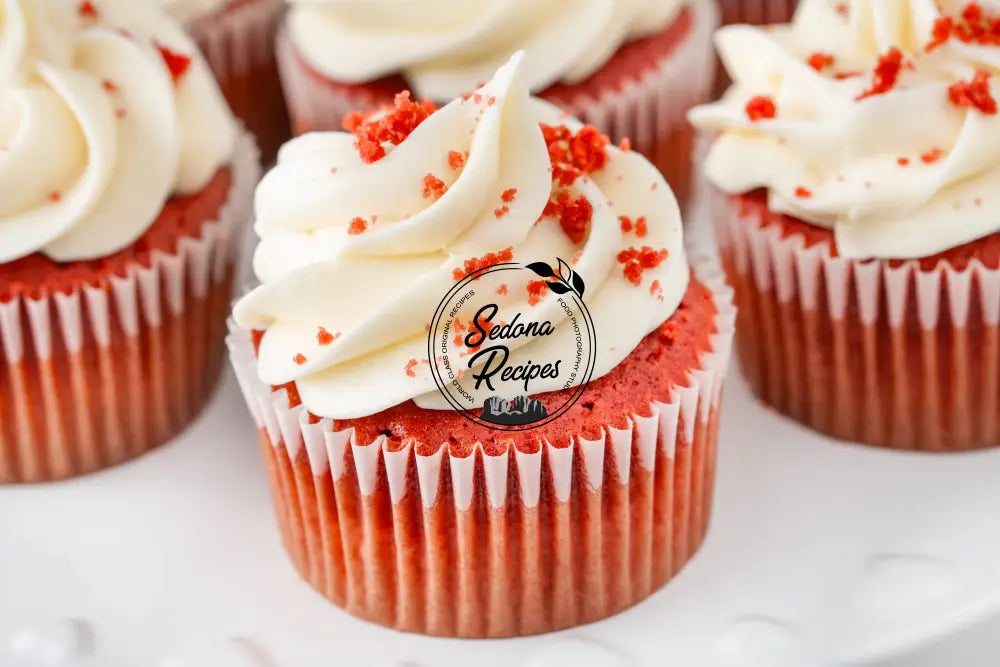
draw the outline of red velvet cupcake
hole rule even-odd
[[[765,25],[790,22],[800,0],[719,0],[723,25],[738,24]],[[849,2],[840,3],[846,8]]]
[[[304,580],[352,614],[402,630],[445,636],[502,637],[546,632],[604,618],[647,597],[675,575],[701,544],[710,514],[720,402],[734,315],[720,271],[708,260],[687,261],[677,204],[661,176],[640,154],[617,149],[595,129],[565,118],[559,109],[528,97],[522,60],[516,56],[486,86],[438,110],[400,95],[392,111],[353,118],[354,133],[313,133],[290,142],[258,189],[256,273],[263,283],[238,302],[229,343],[234,367],[257,427],[284,543]]]
[[[273,161],[280,145],[290,137],[288,118],[276,64],[274,48],[278,28],[284,9],[283,0],[165,0],[169,12],[186,25],[209,63],[232,110],[257,139],[265,165]]]
[[[714,214],[725,269],[736,291],[741,320],[737,342],[742,367],[756,393],[768,404],[823,433],[846,440],[901,449],[955,452],[1000,444],[1000,201],[1000,119],[989,61],[997,47],[985,27],[1000,22],[974,5],[944,4],[932,14],[907,13],[879,4],[852,7],[846,15],[823,0],[805,0],[793,24],[764,31],[747,27],[724,28],[717,41],[736,83],[720,103],[692,111],[692,120],[715,136],[705,167],[715,191]]]
[[[0,482],[48,481],[94,471],[132,458],[167,440],[190,421],[204,403],[220,368],[222,327],[231,285],[234,243],[250,205],[251,191],[258,172],[253,141],[241,136],[203,60],[181,29],[153,9],[89,2],[42,14],[27,0],[19,0],[4,18],[8,35],[33,35],[38,41],[13,41],[12,62],[24,76],[3,84],[5,97],[16,103],[0,111],[19,110],[0,126],[0,180],[4,193],[0,202]],[[44,46],[53,44],[69,49],[71,68]]]
[[[718,8],[710,0],[670,0],[640,6],[606,1],[598,11],[581,13],[524,0],[505,0],[492,3],[446,3],[422,2],[367,8],[293,2],[278,45],[278,59],[295,135],[314,130],[339,130],[344,116],[351,110],[369,110],[392,104],[394,94],[409,88],[419,97],[442,103],[473,90],[514,51],[525,49],[528,60],[528,86],[533,93],[608,134],[616,143],[626,137],[661,170],[682,204],[688,199],[693,133],[683,117],[687,109],[710,98],[713,64],[709,35],[718,24]]]

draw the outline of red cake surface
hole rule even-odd
[[[743,213],[767,213],[767,215],[753,216],[751,218],[764,220],[764,226],[781,225],[783,237],[798,235],[805,239],[806,247],[825,243],[831,250],[833,256],[838,256],[833,230],[812,224],[792,216],[770,213],[767,207],[767,193],[765,189],[759,189],[736,197]],[[919,260],[922,270],[932,270],[941,262],[945,262],[957,269],[963,270],[971,259],[977,259],[990,269],[1000,268],[1000,233],[995,233],[990,235]],[[894,266],[906,261],[901,259],[893,259],[889,262]]]
[[[63,292],[68,294],[81,285],[94,284],[109,276],[121,276],[128,266],[137,264],[149,267],[151,253],[158,251],[173,255],[176,251],[179,240],[183,238],[200,238],[204,224],[217,218],[229,195],[231,176],[228,167],[219,170],[208,184],[200,192],[187,196],[175,197],[166,202],[160,215],[139,239],[130,245],[102,259],[59,263],[40,253],[35,253],[6,264],[0,264],[0,302],[8,301],[21,293],[36,298],[43,293]]]
[[[334,421],[334,430],[354,428],[359,443],[371,442],[385,434],[393,447],[402,447],[405,442],[413,441],[419,454],[431,455],[444,443],[449,441],[452,454],[464,458],[479,441],[491,456],[505,451],[510,440],[523,452],[537,451],[539,437],[556,446],[567,446],[571,436],[580,435],[595,440],[606,426],[623,427],[630,413],[649,417],[652,401],[668,402],[673,387],[688,386],[688,373],[697,369],[700,355],[711,351],[711,337],[716,331],[716,308],[711,291],[706,286],[692,278],[685,295],[672,317],[650,334],[611,372],[591,382],[570,409],[553,422],[529,431],[505,432],[480,426],[454,410],[423,410],[410,401],[364,418]],[[561,391],[534,396],[548,406],[562,404]],[[294,386],[288,387],[291,408],[300,403]]]

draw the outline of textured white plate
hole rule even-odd
[[[954,456],[901,454],[839,444],[813,434],[757,405],[734,372],[724,407],[717,499],[712,529],[700,553],[673,583],[640,606],[604,622],[548,636],[504,641],[455,641],[398,634],[358,621],[330,605],[299,580],[280,547],[256,442],[234,381],[228,374],[207,413],[177,441],[133,463],[83,479],[52,485],[0,489],[0,664],[4,667],[301,667],[410,664],[424,667],[673,664],[688,667],[807,667],[888,657],[1000,611],[1000,451]]]

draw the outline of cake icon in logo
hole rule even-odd
[[[548,417],[548,412],[543,403],[536,399],[525,396],[521,396],[508,400],[498,396],[492,396],[485,401],[480,417],[485,421],[497,424],[512,426],[520,426],[530,424],[539,421]]]

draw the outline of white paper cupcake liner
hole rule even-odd
[[[131,264],[122,275],[106,277],[71,291],[17,296],[0,303],[0,482],[38,482],[83,474],[127,460],[163,443],[190,421],[206,400],[221,367],[224,326],[232,281],[235,249],[242,246],[241,236],[249,223],[253,189],[259,176],[258,157],[252,138],[245,134],[240,137],[231,167],[233,181],[218,219],[205,223],[200,238],[181,238],[176,253],[152,252],[150,265]]]
[[[600,619],[640,601],[667,582],[699,547],[707,528],[715,469],[718,414],[735,318],[730,292],[716,263],[707,259],[696,262],[698,278],[712,290],[718,312],[711,350],[689,374],[688,387],[676,386],[668,403],[655,403],[634,414],[624,428],[605,427],[605,436],[593,442],[576,436],[568,448],[541,442],[534,453],[514,448],[492,457],[478,443],[467,457],[453,456],[446,442],[432,456],[421,455],[408,441],[393,449],[383,436],[371,443],[357,443],[353,429],[335,432],[332,419],[314,420],[301,406],[289,409],[286,390],[273,391],[257,379],[255,355],[248,332],[232,328],[228,340],[233,364],[261,441],[284,543],[301,576],[328,598],[355,615],[402,630],[449,636],[509,636],[539,633]]]
[[[957,451],[1000,444],[1000,272],[973,258],[962,270],[942,261],[932,270],[923,270],[919,261],[856,261],[833,256],[826,243],[806,247],[802,235],[784,236],[780,224],[764,225],[767,214],[762,207],[742,207],[739,199],[715,191],[713,209],[724,266],[735,289],[740,315],[737,344],[742,369],[758,397],[782,412],[818,430],[842,439],[903,449]]]

